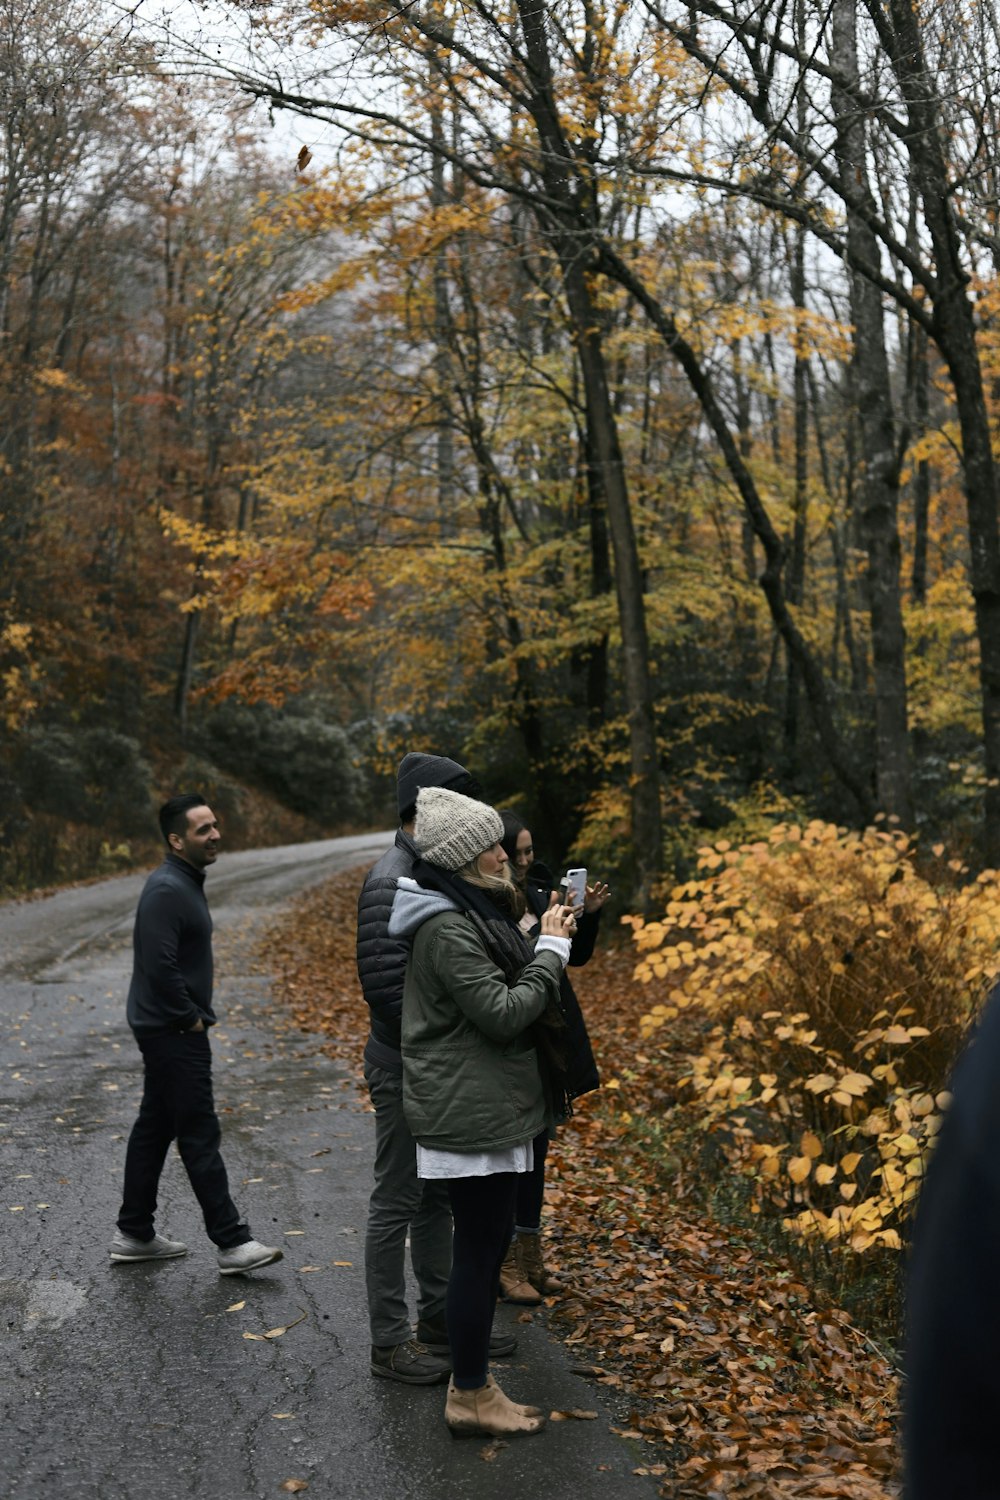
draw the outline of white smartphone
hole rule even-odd
[[[567,870],[565,879],[566,893],[566,905],[577,907],[583,904],[586,895],[587,881],[587,869],[582,867],[575,867]]]

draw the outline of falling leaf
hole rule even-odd
[[[312,158],[312,154],[308,146],[304,145],[299,150],[296,160],[296,167],[298,172],[303,172],[308,165]]]

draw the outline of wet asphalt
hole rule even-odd
[[[141,1093],[141,1067],[124,1015],[133,912],[143,876],[128,876],[0,907],[0,1493],[4,1500],[255,1500],[299,1492],[314,1500],[538,1500],[650,1500],[656,1481],[633,1473],[649,1452],[615,1435],[602,1388],[573,1372],[571,1357],[538,1316],[526,1325],[502,1305],[497,1320],[518,1333],[519,1351],[495,1370],[508,1394],[559,1411],[596,1410],[598,1419],[552,1422],[543,1435],[506,1444],[451,1440],[443,1422],[444,1387],[407,1388],[370,1375],[362,1249],[373,1151],[373,1119],[347,1070],[317,1051],[315,1039],[274,1026],[269,977],[254,970],[254,939],[296,893],[337,871],[374,861],[392,838],[375,834],[222,857],[207,879],[216,932],[218,1026],[213,1033],[215,1087],[233,1196],[257,1238],[283,1246],[284,1261],[250,1275],[221,1277],[180,1161],[172,1151],[162,1181],[157,1227],[189,1244],[187,1257],[157,1264],[111,1265],[107,1251],[119,1203],[125,1144]]]

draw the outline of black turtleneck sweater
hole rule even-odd
[[[127,1002],[127,1020],[137,1036],[190,1030],[200,1018],[207,1028],[217,1020],[212,1005],[213,981],[212,922],[204,892],[204,873],[170,852],[161,866],[148,877],[138,903],[133,938],[134,966]]]

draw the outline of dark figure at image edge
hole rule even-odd
[[[221,836],[215,816],[199,793],[172,797],[160,810],[159,823],[168,849],[163,864],[147,878],[138,904],[133,935],[134,965],[127,1001],[127,1018],[143,1058],[144,1080],[142,1102],[127,1145],[122,1203],[110,1249],[111,1261],[125,1263],[174,1258],[186,1254],[186,1245],[155,1233],[158,1185],[170,1144],[174,1140],[203,1214],[206,1230],[217,1249],[218,1270],[227,1275],[251,1270],[282,1259],[282,1250],[256,1242],[230,1198],[227,1173],[220,1151],[221,1130],[214,1106],[209,1029],[217,1020],[213,1005],[212,922],[204,890],[206,868],[215,863]]]
[[[904,1500],[1000,1500],[1000,1470],[995,1433],[1000,1404],[1000,987],[996,986],[955,1069],[951,1084],[952,1098],[933,1151],[919,1201],[909,1266],[904,1362]]]

